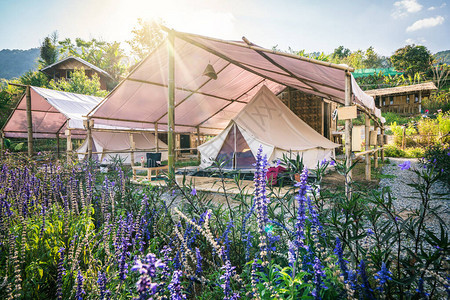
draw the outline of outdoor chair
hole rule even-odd
[[[152,168],[161,166],[161,158],[162,154],[159,152],[155,153],[146,153],[147,162],[147,166],[148,168]]]

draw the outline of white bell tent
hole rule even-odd
[[[131,164],[131,155],[130,150],[131,146],[130,141],[130,133],[122,132],[100,132],[92,131],[93,151],[93,159],[97,159],[100,163],[110,163],[115,158],[119,158],[125,164]],[[156,147],[154,134],[147,132],[132,133],[136,151],[133,152],[135,164],[140,163],[142,156],[146,162],[146,152],[149,152]],[[78,157],[80,160],[84,158],[87,151],[87,140],[85,140],[83,144],[77,149]],[[158,147],[165,149],[167,149],[167,145],[159,139],[158,143]],[[162,160],[167,160],[167,151],[162,152]]]
[[[216,160],[223,160],[225,167],[235,169],[252,168],[258,148],[262,145],[263,155],[267,155],[268,161],[271,162],[282,158],[283,154],[295,156],[299,154],[303,159],[305,166],[309,168],[315,168],[318,162],[334,157],[334,149],[339,146],[318,133],[297,116],[272,93],[264,84],[250,102],[233,118],[222,132],[214,138],[198,147],[201,154],[201,167],[208,167]]]

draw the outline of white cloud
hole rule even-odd
[[[429,7],[428,10],[431,11],[435,10],[439,8],[441,9],[445,7],[447,5],[444,1],[444,3],[442,3],[442,5],[438,7],[434,6]]]
[[[438,17],[432,17],[419,20],[413,23],[411,26],[407,27],[406,31],[409,32],[411,32],[426,28],[429,28],[437,26],[443,24],[444,20],[445,20],[444,17],[440,16],[436,16]]]
[[[394,11],[391,15],[395,18],[401,18],[406,16],[411,13],[415,13],[420,11],[421,10],[423,6],[416,0],[402,0],[394,3]]]
[[[422,45],[426,43],[426,40],[423,38],[411,39],[413,38],[409,38],[405,40],[405,43],[409,45],[415,44],[416,45]]]

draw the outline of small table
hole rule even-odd
[[[142,170],[147,171],[147,176],[146,176],[148,180],[151,181],[151,177],[154,170],[155,172],[155,176],[158,176],[159,171],[164,170],[168,170],[168,165],[164,165],[164,166],[155,167],[151,167],[133,166],[132,168],[133,176],[133,180],[136,180],[137,178],[138,177],[145,177],[145,176],[137,176],[136,173],[137,170]]]

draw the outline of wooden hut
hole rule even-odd
[[[424,97],[429,97],[431,93],[437,89],[433,81],[419,84],[389,88],[370,90],[364,92],[374,98],[376,107],[380,108],[382,112],[392,112],[404,114],[414,114],[421,113],[421,102]]]
[[[108,73],[100,68],[78,57],[72,56],[63,59],[40,70],[51,78],[56,80],[62,78],[69,79],[72,73],[75,69],[79,69],[83,68],[85,70],[85,74],[89,77],[91,77],[95,74],[99,75],[100,81],[100,88],[104,90],[109,89],[113,80],[112,76]]]

